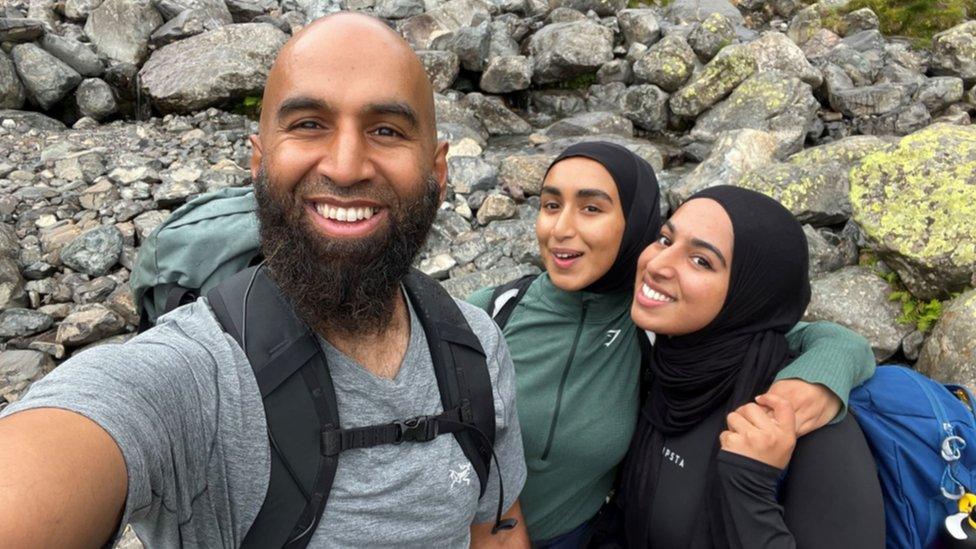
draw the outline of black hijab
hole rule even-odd
[[[810,299],[807,244],[802,228],[789,211],[774,200],[757,192],[730,186],[718,186],[697,193],[688,200],[709,199],[718,202],[730,217],[733,229],[733,248],[728,292],[722,310],[708,326],[692,334],[670,337],[658,337],[652,358],[650,391],[643,406],[624,473],[624,501],[630,545],[639,547],[647,545],[647,531],[660,465],[664,436],[687,432],[720,408],[731,411],[766,390],[776,375],[791,359],[785,335],[800,319]],[[705,516],[710,518],[712,538],[719,546],[724,542],[724,527],[713,497],[706,497]],[[714,462],[712,458],[707,491],[715,491]],[[718,448],[716,431],[713,457]]]
[[[625,220],[625,228],[618,254],[610,269],[598,279],[582,290],[587,292],[602,293],[632,292],[634,284],[637,261],[640,254],[656,238],[661,226],[659,186],[653,169],[648,162],[623,146],[608,142],[585,142],[572,145],[563,151],[550,165],[546,173],[559,161],[572,157],[584,157],[598,162],[610,173],[617,187]]]

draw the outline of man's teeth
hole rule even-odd
[[[375,211],[373,207],[345,208],[335,207],[322,204],[316,204],[317,211],[322,217],[343,222],[352,222],[369,219],[374,215]]]
[[[669,302],[673,302],[674,299],[652,289],[647,285],[643,284],[641,289],[644,296],[648,298],[656,301]]]

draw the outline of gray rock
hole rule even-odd
[[[105,300],[105,305],[121,316],[126,323],[132,326],[138,326],[139,322],[139,314],[136,307],[132,290],[128,283],[124,283],[118,285],[115,289]]]
[[[456,124],[446,123],[438,124],[438,140],[449,142],[448,157],[462,156],[473,157],[479,157],[484,151],[486,144],[486,138],[475,130],[467,126]]]
[[[457,260],[460,265],[464,265],[473,262],[475,259],[488,250],[487,243],[483,234],[477,231],[467,231],[458,235],[451,244],[451,255]]]
[[[529,134],[533,128],[524,120],[505,106],[500,98],[492,96],[487,96],[474,92],[465,96],[464,103],[471,108],[475,115],[482,123],[490,135],[498,135]]]
[[[729,19],[720,13],[713,13],[700,23],[696,24],[687,39],[689,45],[695,52],[701,60],[706,62],[710,60],[721,50],[726,46],[732,43],[735,37],[735,31]]]
[[[915,94],[914,100],[924,104],[931,114],[941,111],[951,104],[963,100],[964,87],[962,79],[957,77],[935,77],[926,80]]]
[[[81,114],[98,121],[104,120],[117,112],[118,106],[112,88],[103,80],[96,78],[90,78],[81,82],[75,93],[76,101]]]
[[[163,222],[169,217],[170,212],[165,210],[151,210],[136,216],[133,220],[138,240],[141,243]]]
[[[659,40],[661,34],[660,25],[655,11],[651,9],[626,9],[618,12],[617,15],[618,24],[628,46],[637,43],[643,44],[649,46]]]
[[[105,170],[104,160],[101,154],[97,151],[81,151],[79,152],[71,153],[56,161],[54,170],[56,175],[63,179],[71,181],[83,181],[90,184],[98,177],[104,174]]]
[[[520,19],[516,25],[508,24],[503,18],[497,18],[491,22],[491,36],[488,59],[490,60],[495,57],[516,56],[521,53],[519,44],[512,36],[513,32],[520,35],[523,27]],[[529,31],[526,27],[525,32]]]
[[[51,327],[53,323],[53,318],[46,314],[28,309],[20,308],[11,308],[0,312],[0,339],[7,338],[24,337],[36,334],[44,331]]]
[[[896,84],[903,85],[910,90],[916,90],[924,84],[927,80],[924,74],[896,63],[891,63],[883,67],[875,80],[875,84]],[[956,77],[947,77],[951,79]]]
[[[10,402],[16,402],[27,390],[32,383],[40,379],[55,368],[54,360],[46,353],[30,350],[7,350],[0,353],[0,399]]]
[[[672,96],[669,103],[671,111],[680,116],[694,117],[703,112],[728,95],[741,83],[755,73],[757,65],[752,50],[745,46],[733,46],[725,49],[705,66],[691,81]]]
[[[587,20],[582,21],[547,25],[535,33],[529,40],[528,48],[534,60],[534,81],[539,84],[551,83],[596,70],[605,63],[613,59],[613,30]]]
[[[619,111],[621,107],[621,102],[624,94],[628,89],[626,84],[617,82],[606,84],[594,84],[589,87],[586,94],[586,109],[593,112],[602,111]]]
[[[92,304],[84,306],[64,319],[58,327],[56,341],[66,346],[79,346],[95,342],[118,334],[124,331],[125,321],[116,313],[110,309],[100,304]]]
[[[941,382],[959,384],[969,387],[976,385],[976,290],[969,290],[944,305],[942,314],[922,348],[916,367],[920,372]]]
[[[830,96],[831,107],[849,117],[858,117],[883,114],[893,112],[906,105],[910,98],[908,91],[904,86],[895,84],[880,84],[876,85],[843,89],[833,92]]]
[[[187,9],[167,21],[153,32],[150,37],[149,43],[155,50],[169,44],[202,33],[209,28],[205,25],[208,20],[206,14],[197,10]],[[212,27],[217,28],[220,24]]]
[[[375,13],[381,17],[389,19],[404,19],[422,14],[424,13],[424,2],[420,0],[377,0],[374,7]]]
[[[554,158],[569,146],[582,142],[593,141],[604,141],[617,144],[624,147],[645,160],[658,172],[663,171],[664,157],[660,149],[652,143],[643,139],[622,137],[618,135],[600,134],[601,135],[584,136],[555,139],[547,143],[542,144],[537,147],[537,152],[552,155],[548,158]]]
[[[464,299],[479,289],[496,286],[529,274],[535,274],[539,272],[538,268],[526,265],[519,265],[515,266],[497,267],[486,270],[474,272],[466,275],[449,279],[442,283],[445,289],[453,296],[458,299]]]
[[[762,34],[760,38],[748,44],[757,65],[757,71],[778,70],[795,76],[815,89],[820,86],[823,80],[821,72],[809,63],[803,51],[797,46],[785,35],[778,32],[770,31]]]
[[[517,211],[516,205],[514,200],[508,196],[500,194],[489,194],[478,210],[477,217],[478,222],[482,225],[486,225],[491,222],[500,220],[509,219],[515,216]]]
[[[743,16],[734,5],[726,0],[674,0],[670,5],[667,14],[668,19],[677,24],[694,22],[704,20],[713,13],[718,13],[726,17],[735,25],[741,25],[743,21]]]
[[[623,114],[637,126],[648,131],[660,131],[666,129],[668,122],[668,94],[656,86],[647,84],[633,86],[627,89],[621,99],[621,109]]]
[[[61,258],[64,264],[77,271],[83,272],[92,276],[104,276],[117,263],[122,252],[123,242],[122,233],[113,225],[106,225],[83,233],[68,244],[61,252]]]
[[[0,310],[15,307],[24,307],[28,305],[27,296],[25,290],[25,282],[20,272],[16,263],[12,258],[0,257]]]
[[[53,106],[80,83],[81,77],[76,71],[35,44],[20,44],[14,47],[11,52],[14,63],[30,99],[44,109],[48,109]]]
[[[545,24],[553,24],[583,21],[587,19],[586,15],[581,11],[566,7],[556,7],[550,11],[545,20]]]
[[[432,257],[423,260],[418,264],[418,269],[425,274],[437,280],[443,280],[447,278],[450,271],[457,266],[457,262],[448,254],[438,254]]]
[[[880,58],[867,55],[845,44],[841,43],[834,47],[827,56],[826,61],[842,68],[852,80],[856,86],[867,86],[872,84],[876,78],[883,65]]]
[[[931,65],[932,72],[937,75],[957,76],[963,79],[967,87],[976,83],[976,21],[968,21],[946,31],[936,34],[933,38],[933,43]]]
[[[724,133],[716,143],[707,159],[697,166],[679,182],[672,186],[666,193],[669,202],[673,210],[695,193],[701,190],[718,185],[735,185],[746,173],[771,163],[779,144],[773,134],[748,128],[736,131]]]
[[[17,73],[13,62],[7,54],[0,50],[0,109],[20,109],[26,100],[26,92]]]
[[[917,361],[921,352],[923,344],[925,343],[925,333],[915,330],[902,339],[902,352],[909,361]]]
[[[541,154],[517,154],[506,157],[502,160],[499,170],[499,182],[506,188],[518,188],[528,195],[539,195],[545,174],[555,155]]]
[[[584,13],[591,11],[602,17],[615,15],[627,6],[627,0],[549,0],[550,7],[555,8],[569,8]]]
[[[545,131],[546,135],[553,138],[593,135],[614,134],[629,137],[633,137],[633,125],[629,119],[617,113],[607,112],[592,112],[575,115],[559,121],[548,127]]]
[[[463,27],[478,26],[481,22],[490,20],[488,4],[480,0],[450,0],[422,14],[411,17],[403,22],[399,30],[415,50],[431,49],[432,41],[442,35],[454,32]]]
[[[100,303],[105,302],[115,289],[118,283],[112,278],[107,276],[105,277],[99,277],[87,282],[81,284],[73,288],[72,299],[75,303],[81,304]]]
[[[164,21],[150,0],[106,0],[93,10],[86,21],[85,32],[98,51],[108,57],[126,63],[141,64],[148,52],[149,37]]]
[[[448,51],[427,50],[416,52],[424,66],[427,75],[430,80],[435,92],[439,93],[450,88],[459,73],[460,67],[460,62],[456,54]]]
[[[637,81],[655,85],[667,92],[673,92],[680,88],[688,79],[691,75],[696,62],[696,57],[695,53],[684,39],[677,35],[668,35],[652,46],[634,63],[633,70]]]
[[[492,165],[477,157],[455,156],[448,159],[448,171],[451,187],[456,193],[467,194],[478,191],[488,191],[495,187],[498,176],[498,170]]]
[[[487,21],[477,26],[471,27],[464,27],[454,32],[446,47],[458,56],[462,67],[468,70],[479,72],[484,70],[486,60],[489,56],[491,41],[491,29]]]
[[[855,120],[855,128],[857,132],[866,135],[907,135],[930,125],[932,118],[927,108],[922,103],[913,103],[885,114],[860,118]]]
[[[78,41],[65,38],[52,34],[47,34],[39,41],[42,48],[55,57],[59,59],[83,76],[100,76],[104,71],[104,67],[96,54],[86,45]]]
[[[844,36],[852,35],[861,31],[878,29],[880,25],[877,15],[869,8],[862,8],[851,12],[843,16],[840,27]]]
[[[533,65],[531,59],[523,55],[494,57],[490,59],[481,77],[480,84],[481,89],[490,93],[507,93],[527,89],[531,84],[533,73]]]
[[[28,43],[36,40],[45,34],[46,30],[45,22],[36,19],[24,18],[6,18],[0,17],[0,42],[15,43]]]
[[[119,194],[117,189],[108,178],[100,178],[97,182],[83,191],[79,196],[79,203],[82,208],[94,211],[99,211],[105,208],[115,205],[119,199]]]
[[[164,19],[170,20],[188,11],[196,12],[195,16],[202,21],[208,30],[234,22],[232,16],[224,0],[155,0],[155,5]]]
[[[579,92],[571,90],[542,90],[542,91],[529,91],[529,103],[532,111],[555,118],[561,118],[584,112],[587,108],[586,102]]]
[[[851,265],[811,282],[812,295],[810,304],[804,317],[805,321],[831,321],[846,327],[865,337],[869,342],[878,362],[886,360],[899,350],[902,339],[914,329],[899,323],[901,309],[900,305],[888,299],[891,289],[886,282],[868,268]]]
[[[830,53],[841,41],[841,37],[828,29],[821,28],[805,42],[800,45],[803,52],[808,61],[812,63],[818,63],[828,57]],[[787,36],[791,37],[788,31]]]
[[[261,94],[268,71],[278,51],[288,37],[274,26],[260,23],[246,23],[225,26],[169,45],[155,51],[139,73],[148,94],[158,109],[167,112],[185,112],[200,109],[236,97]]]
[[[633,78],[633,72],[630,63],[624,59],[614,59],[601,67],[597,72],[597,81],[602,84],[617,83],[628,84]]]
[[[807,239],[809,258],[809,276],[811,280],[823,275],[837,270],[846,265],[844,254],[824,236],[825,232],[818,231],[810,225],[804,225],[803,229]]]
[[[243,23],[252,22],[254,19],[263,15],[269,11],[278,7],[278,2],[275,0],[225,0],[225,3],[232,17],[234,23]]]
[[[181,166],[162,174],[162,184],[153,189],[152,197],[160,207],[168,207],[180,205],[191,197],[201,192],[199,180],[203,173],[202,169],[196,166]]]
[[[711,143],[723,132],[744,128],[758,129],[769,132],[779,142],[775,152],[777,157],[782,158],[801,149],[809,127],[815,118],[820,106],[812,94],[810,87],[797,78],[778,71],[766,71],[754,74],[735,89],[729,97],[709,110],[699,118],[690,134],[691,139],[700,143]]]
[[[67,19],[74,21],[85,21],[91,13],[95,9],[101,4],[103,0],[66,0],[64,4],[64,14]]]
[[[483,148],[488,137],[488,133],[479,119],[465,103],[454,98],[448,98],[444,96],[435,94],[435,112],[439,127],[444,127],[450,125],[455,125],[464,126],[476,132],[480,137],[480,144]]]
[[[0,258],[9,258],[13,259],[18,257],[20,253],[20,241],[13,227],[4,223],[0,223]]]

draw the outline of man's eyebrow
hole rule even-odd
[[[398,116],[406,120],[411,127],[415,129],[419,124],[419,118],[415,110],[408,103],[397,101],[389,101],[391,102],[372,103],[365,106],[362,110],[362,114],[373,114]]]
[[[716,255],[724,267],[728,267],[726,259],[717,247],[706,241],[696,238],[692,238],[691,242],[694,246],[707,249]],[[671,232],[673,237],[677,232],[675,227],[668,219],[664,224]]]
[[[331,108],[328,103],[320,99],[304,96],[298,96],[285,99],[279,106],[277,112],[277,117],[282,118],[296,111],[329,111]]]

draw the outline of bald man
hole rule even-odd
[[[442,407],[424,332],[399,284],[424,240],[445,192],[447,143],[437,143],[432,92],[422,66],[405,42],[382,23],[362,15],[341,14],[318,20],[285,44],[268,77],[259,134],[253,138],[252,172],[268,275],[320,338],[334,384],[339,413],[357,426],[386,422]],[[156,327],[123,345],[104,345],[73,357],[31,388],[25,398],[4,410],[0,425],[0,545],[7,547],[94,547],[117,540],[121,526],[130,522],[148,547],[234,547],[240,545],[262,506],[269,485],[270,452],[261,394],[242,349],[219,327],[205,297],[164,316]],[[495,409],[497,466],[492,467],[485,495],[479,499],[479,483],[454,436],[440,436],[427,443],[377,446],[343,453],[321,522],[302,542],[312,547],[528,546],[516,499],[526,476],[514,399],[514,370],[499,330],[481,310],[460,302],[459,306],[486,353]],[[520,520],[515,528],[491,534],[499,497],[496,477],[501,470],[505,485],[504,516]]]

